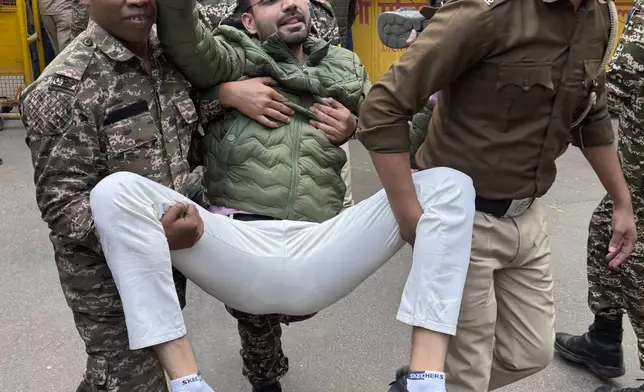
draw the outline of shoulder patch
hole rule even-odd
[[[68,128],[72,121],[74,96],[68,92],[56,91],[52,89],[48,89],[43,86],[30,92],[21,102],[20,107],[21,117],[29,133],[44,135],[56,135],[62,133]]]
[[[59,90],[65,92],[74,93],[80,83],[79,81],[75,79],[65,75],[59,74],[55,74],[52,79],[50,86],[50,90]]]

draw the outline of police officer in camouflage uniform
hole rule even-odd
[[[590,222],[587,254],[588,290],[588,304],[594,315],[594,322],[586,333],[576,336],[565,333],[557,333],[555,347],[563,358],[576,363],[582,363],[599,376],[607,378],[615,378],[625,374],[622,346],[622,317],[625,310],[637,335],[640,368],[644,371],[644,243],[637,242],[630,261],[612,269],[604,258],[610,249],[612,202],[607,194],[595,210]],[[643,1],[637,0],[630,14],[607,75],[610,91],[608,97],[610,111],[619,117],[619,153],[625,177],[629,186],[639,235],[644,231],[644,174],[642,164],[644,153],[644,94],[644,13]],[[604,386],[598,388],[595,392],[644,392],[644,384],[636,388],[615,388]]]
[[[173,380],[192,373],[182,373],[181,366],[192,366],[194,374],[198,372],[194,359],[174,358],[161,348],[130,350],[121,301],[95,232],[88,194],[101,179],[116,171],[129,171],[139,174],[180,192],[198,203],[203,204],[201,185],[202,170],[189,164],[189,146],[198,125],[197,114],[185,79],[166,59],[152,27],[156,13],[155,0],[139,0],[134,4],[125,0],[91,0],[90,12],[93,21],[21,95],[19,105],[21,117],[26,129],[26,141],[32,153],[37,202],[44,221],[48,224],[63,293],[72,311],[76,326],[88,354],[86,371],[77,391],[125,391],[156,392],[168,391],[164,369]],[[171,250],[189,247],[199,239],[199,215],[194,207],[183,211],[185,217],[169,222],[162,218]],[[174,279],[180,306],[185,307],[186,279],[175,269]],[[175,246],[178,232],[188,242],[183,246]],[[179,228],[176,223],[191,225],[188,231]],[[167,348],[178,342],[174,341],[162,346]],[[200,391],[213,391],[206,385]]]

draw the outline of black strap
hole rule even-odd
[[[279,219],[268,216],[258,214],[254,214],[234,213],[236,214],[232,214],[232,218],[236,220],[245,221],[249,221],[268,220],[277,220]]]
[[[477,196],[475,199],[475,207],[477,211],[485,213],[490,214],[499,218],[504,216],[508,210],[513,200],[508,199],[498,200],[493,200],[487,199]]]

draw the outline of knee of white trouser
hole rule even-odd
[[[442,204],[449,204],[456,205],[473,210],[475,195],[475,191],[472,179],[467,174],[451,168],[443,167],[439,167],[426,170],[420,171],[415,174],[415,180],[417,187],[421,194],[432,194],[432,199],[436,200],[436,198],[440,199]]]
[[[96,184],[90,193],[90,204],[93,210],[97,205],[104,205],[113,203],[116,199],[126,191],[131,192],[133,189],[133,185],[137,183],[142,177],[134,173],[124,171],[120,171],[109,175],[104,178]]]

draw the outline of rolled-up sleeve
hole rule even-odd
[[[358,138],[368,150],[381,153],[397,153],[409,151],[409,128],[408,121],[424,106],[431,95],[441,90],[486,56],[495,45],[496,39],[492,8],[481,0],[454,0],[442,6],[419,37],[391,67],[381,80],[374,85],[360,109]]]
[[[571,131],[571,142],[574,146],[583,148],[586,147],[595,147],[609,145],[614,142],[615,136],[608,109],[606,79],[605,71],[604,70],[598,79],[597,94],[597,102],[582,121],[580,125]]]

